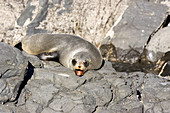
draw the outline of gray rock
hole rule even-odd
[[[41,113],[42,109],[43,111],[43,106],[42,105],[30,100],[27,100],[25,104],[25,110],[26,108],[27,112],[32,113]]]
[[[51,1],[55,4],[61,4],[61,1],[63,0],[53,0]]]
[[[126,100],[124,100],[118,104],[114,104],[109,106],[108,109],[112,111],[112,113],[143,113],[143,107],[142,103],[138,102],[140,101],[134,100],[124,99]]]
[[[28,36],[33,35],[39,33],[50,33],[46,30],[38,29],[36,29],[32,27],[28,27],[26,31],[27,35]]]
[[[107,61],[105,61],[104,64],[101,69],[98,70],[98,72],[102,74],[112,76],[110,75],[115,75],[116,77],[116,70],[112,67],[112,63]]]
[[[95,70],[88,70],[84,75],[84,76],[80,78],[84,79],[88,82],[97,81],[102,79],[103,78],[105,77],[100,73]]]
[[[15,48],[4,43],[0,42],[0,61],[0,82],[1,86],[0,91],[0,102],[13,101],[17,98],[21,86],[20,86],[23,80],[24,80],[24,76],[26,71],[26,69],[28,62],[18,49]]]
[[[38,33],[46,33],[49,31],[41,29],[37,29],[34,27],[38,27],[40,25],[40,21],[41,22],[45,19],[47,15],[48,9],[49,3],[48,5],[48,0],[40,0],[39,3],[40,7],[41,5],[41,10],[38,10],[37,14],[36,14],[34,19],[33,17],[33,12],[38,6],[31,5],[31,3],[34,1],[30,1],[28,2],[26,7],[21,14],[17,21],[17,23],[19,26],[23,26],[27,19],[30,18],[31,22],[27,25],[26,33],[28,36]]]
[[[64,113],[61,111],[62,112],[58,112],[52,109],[48,108],[44,108],[42,112],[40,113]]]
[[[169,68],[170,70],[170,61],[169,61],[165,62],[165,63],[161,69],[162,73],[161,71],[160,74],[161,76],[169,78],[170,72]]]
[[[0,48],[1,46],[0,54],[1,52],[0,59],[0,77],[3,78],[15,77],[17,75],[19,76],[20,73],[24,73],[26,71],[21,69],[27,68],[26,67],[27,65],[27,60],[25,60],[25,58],[18,49],[14,48],[13,47],[1,42],[0,43]]]
[[[26,58],[27,56],[28,61],[32,64],[30,65],[34,65],[32,66],[35,67],[40,68],[44,66],[42,61],[36,56],[25,53],[27,52],[22,51],[22,53]]]
[[[42,9],[40,11],[33,20],[28,26],[28,28],[34,28],[39,26],[40,22],[44,19],[45,19],[45,18],[47,14],[48,4],[48,0],[40,0],[39,3],[41,7],[42,5]],[[31,3],[33,1],[30,1],[30,3],[28,3],[26,7],[21,14],[17,21],[17,24],[21,26],[23,26],[27,19],[30,18],[32,21],[33,11],[37,6],[30,5]]]
[[[27,6],[22,12],[20,16],[17,20],[17,24],[20,26],[23,26],[27,19],[30,18],[31,19],[33,15],[33,13],[32,13],[35,8],[35,6],[31,6],[29,3]]]
[[[35,79],[30,81],[29,81],[26,87],[32,94],[30,99],[35,102],[40,104],[44,106],[47,106],[51,100],[53,98],[54,94],[58,93],[58,91],[59,89],[55,87],[54,86],[51,82],[52,81],[40,79]]]
[[[45,4],[40,11],[36,16],[32,22],[28,25],[28,28],[34,28],[39,26],[40,22],[41,22],[46,18],[48,10],[47,11],[48,7],[48,4]]]
[[[73,0],[64,0],[65,3],[64,6],[68,14],[69,13],[72,11],[71,7],[73,3]]]
[[[170,101],[170,100],[166,100],[161,102],[160,101],[160,106],[162,107],[160,107],[163,113],[169,113],[170,111],[169,107],[170,109],[170,103],[169,105]],[[155,110],[155,112],[156,112],[156,111]]]
[[[55,97],[51,103],[50,102],[49,107],[57,112],[59,112],[63,111],[65,113],[69,113],[75,111],[75,108],[77,111],[77,106],[81,106],[84,110],[82,111],[81,109],[82,113],[84,111],[88,111],[83,104],[82,98],[83,100],[83,95],[79,93],[81,92],[77,91],[68,91],[67,89],[67,93],[63,92],[61,92],[57,95]]]
[[[5,105],[1,105],[0,103],[0,113],[14,113],[14,110],[10,107]]]
[[[122,85],[118,87],[116,87],[114,95],[115,95],[115,96],[114,100],[119,102],[120,101],[127,97],[128,96],[130,96],[131,95],[133,91],[130,86],[131,85],[127,85],[126,84]]]
[[[54,67],[50,69],[41,68],[35,69],[35,74],[34,72],[35,79],[44,79],[52,81],[53,83],[61,86],[66,88],[74,90],[75,89],[81,85],[85,82],[85,79],[83,78],[77,78],[77,77],[72,70],[68,69],[64,67],[55,67],[54,69]]]
[[[46,6],[48,4],[48,0],[39,0],[39,5],[42,7]]]
[[[170,35],[170,31],[169,33],[170,27],[166,27],[162,29],[161,29],[157,32],[155,34],[151,39],[146,47],[147,52],[146,55],[147,59],[153,62],[157,61],[159,59],[163,56],[163,54],[169,51],[170,51],[169,45],[170,41],[169,37]]]
[[[69,113],[81,113],[79,112],[84,113],[89,113],[89,111],[85,110],[84,105],[81,104],[81,105],[74,106],[76,107],[70,111],[72,112]]]
[[[144,80],[144,88],[142,92],[143,101],[146,103],[151,102],[159,102],[164,100],[168,100],[170,99],[169,95],[170,91],[169,86],[170,88],[170,83],[166,80],[163,79],[151,74],[147,74],[146,77],[148,78]]]
[[[163,5],[139,0],[135,0],[129,6],[123,15],[121,20],[116,27],[113,28],[115,34],[111,41],[111,42],[116,48],[117,58],[121,60],[127,60],[125,61],[135,62],[143,51],[145,43],[147,43],[148,39],[152,32],[158,28],[166,15],[167,9],[167,7]]]
[[[153,112],[164,113],[168,113],[169,111],[169,104],[168,104],[170,99],[169,97],[170,89],[170,85],[169,81],[168,81],[165,79],[163,79],[151,74],[147,74],[146,77],[147,77],[144,82],[144,88],[141,93],[142,93],[142,100],[144,104],[144,111],[147,113]]]
[[[113,113],[113,110],[100,110],[95,113]]]
[[[102,106],[107,105],[111,100],[113,98],[112,95],[113,95],[111,90],[110,88],[110,84],[107,83],[107,81],[102,81],[102,80],[99,82],[91,82],[84,85],[80,88],[82,92],[83,92],[88,96],[90,97],[85,98],[84,102],[88,102],[87,103],[83,103],[88,105],[91,104],[89,105],[94,105],[95,102],[97,104],[95,105]],[[90,101],[92,100],[88,98],[93,98],[96,100]]]
[[[135,90],[141,87],[144,82],[145,73],[141,72],[131,72],[133,73],[129,73],[127,78],[129,79],[126,79],[127,84],[131,82],[132,82],[133,88],[133,90]],[[130,80],[130,81],[129,82],[129,80]]]
[[[170,110],[169,109],[170,105],[169,107],[169,103],[170,101],[168,100],[164,100],[164,101],[156,103],[151,103],[153,102],[149,103],[145,103],[144,106],[144,112],[147,113],[154,113],[152,112],[161,113],[169,113]]]
[[[61,97],[60,99],[56,99],[48,106],[51,108],[55,110],[56,111],[62,111],[68,113],[76,106],[79,104],[76,104],[73,100],[68,97]]]

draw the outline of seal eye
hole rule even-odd
[[[74,58],[72,61],[73,66],[75,66],[77,62]]]
[[[85,67],[88,67],[89,66],[89,62],[87,61],[85,61],[84,64]]]

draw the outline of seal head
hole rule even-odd
[[[73,56],[73,57],[70,62],[71,66],[70,66],[77,76],[83,76],[86,71],[90,68],[91,60],[90,56],[88,56],[90,55],[84,52],[79,52],[77,53]]]

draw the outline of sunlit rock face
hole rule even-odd
[[[150,35],[161,25],[164,20],[166,16],[166,13],[168,9],[165,5],[152,3],[153,2],[139,1],[138,0],[130,3],[129,7],[127,8],[125,12],[122,16],[122,18],[119,23],[115,26],[112,27],[112,31],[115,33],[111,33],[110,31],[110,36],[108,33],[108,37],[111,39],[106,43],[106,42],[102,45],[106,44],[110,44],[109,43],[113,45],[115,49],[114,55],[118,61],[119,60],[120,60],[129,62],[134,63],[138,60],[141,55],[146,44],[149,39]],[[157,10],[158,8],[159,10],[159,11]]]

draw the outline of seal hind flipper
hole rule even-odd
[[[42,60],[51,60],[58,61],[59,54],[57,53],[59,52],[54,51],[56,52],[47,52],[39,54],[36,56]]]

